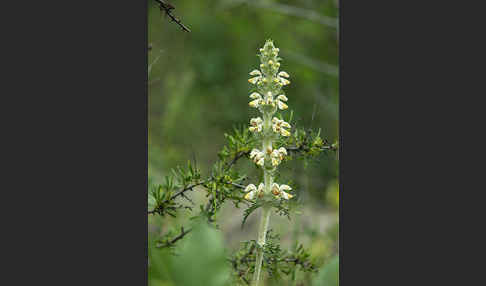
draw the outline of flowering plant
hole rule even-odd
[[[264,268],[269,275],[294,273],[297,266],[304,271],[316,271],[316,267],[309,257],[309,253],[300,245],[294,252],[283,251],[278,243],[279,237],[269,229],[271,210],[290,219],[290,207],[289,202],[297,197],[289,182],[277,182],[277,170],[280,165],[295,156],[302,156],[306,158],[313,158],[324,152],[338,151],[338,143],[331,144],[321,138],[319,133],[292,126],[292,111],[288,119],[284,119],[277,111],[285,111],[289,108],[287,104],[289,100],[282,88],[290,84],[290,74],[280,70],[279,50],[269,39],[259,51],[260,67],[249,73],[252,77],[247,81],[255,87],[251,92],[249,106],[259,111],[261,115],[250,119],[248,127],[236,128],[232,134],[225,134],[228,143],[219,153],[219,159],[214,165],[210,175],[204,178],[200,170],[189,161],[187,168],[176,168],[171,176],[166,176],[164,184],[151,186],[148,199],[150,215],[169,216],[176,217],[180,211],[186,209],[193,213],[195,202],[187,195],[193,191],[204,191],[208,199],[206,203],[199,206],[199,213],[192,217],[204,219],[209,225],[216,225],[216,215],[224,203],[230,201],[237,207],[247,205],[242,221],[242,226],[250,214],[261,207],[261,215],[257,239],[243,243],[243,247],[229,259],[231,263],[237,283],[250,284],[250,275],[254,285],[259,285],[262,276],[261,272]],[[233,167],[242,158],[249,158],[261,172],[263,181],[256,181],[247,184],[243,182],[249,179],[246,174],[241,174]],[[155,242],[158,248],[174,249],[178,242],[191,232],[193,228],[181,227],[179,231],[170,231]]]

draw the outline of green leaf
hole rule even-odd
[[[149,286],[169,285],[174,286],[199,286],[203,285],[220,286],[226,286],[230,280],[230,267],[226,259],[227,255],[224,250],[224,244],[222,236],[220,232],[213,228],[209,227],[203,219],[194,220],[191,232],[187,234],[184,238],[178,241],[174,249],[165,248],[161,249],[155,248],[156,238],[154,235],[149,235]]]
[[[336,256],[335,257],[331,259],[329,263],[325,265],[324,266],[319,272],[319,273],[316,279],[313,284],[313,286],[338,286],[339,282],[339,258],[340,257]]]
[[[242,222],[241,227],[242,229],[249,215],[255,211],[255,210],[264,205],[265,204],[258,201],[256,202],[255,202],[248,208],[244,211],[244,216]]]
[[[183,243],[177,256],[173,257],[174,273],[173,278],[176,286],[198,286],[202,285],[221,286],[226,285],[230,278],[230,267],[226,260],[226,255],[224,249],[224,244],[222,236],[220,232],[210,227],[202,220],[196,220],[192,231]]]
[[[148,208],[149,210],[153,210],[155,208],[156,204],[156,199],[154,197],[152,192],[149,192],[148,197]]]

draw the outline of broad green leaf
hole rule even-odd
[[[221,233],[214,229],[209,227],[205,221],[196,219],[190,233],[181,240],[177,242],[176,246],[171,252],[167,249],[158,249],[153,246],[155,241],[149,242],[149,286],[167,285],[188,286],[198,286],[202,285],[221,286],[229,285],[230,277],[230,266],[227,261],[227,253],[225,253],[223,239]]]
[[[327,264],[320,270],[318,275],[313,284],[313,286],[338,286],[339,284],[339,258],[340,257],[336,256],[335,257],[331,259],[331,261]]]

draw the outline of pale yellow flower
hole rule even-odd
[[[253,76],[261,76],[262,74],[259,70],[255,69],[256,70],[251,71],[249,74]]]
[[[291,125],[283,120],[277,119],[279,118],[274,117],[272,120],[273,125],[272,126],[273,131],[277,133],[279,133],[283,136],[289,136],[290,134],[285,128],[291,128]]]
[[[263,127],[263,120],[259,117],[255,118],[253,118],[250,120],[250,124],[249,131],[254,132],[261,132]]]
[[[272,189],[272,194],[277,198],[282,198],[288,200],[292,198],[294,196],[284,191],[287,191],[291,190],[291,187],[287,185],[283,184],[279,186],[278,184],[274,183],[273,182]]]
[[[250,184],[246,187],[244,191],[248,193],[244,196],[245,199],[250,200],[254,199],[257,196],[261,196],[259,195],[263,194],[264,184],[262,183],[261,182],[257,189],[255,185],[251,184]]]
[[[271,153],[270,158],[271,156],[272,164],[273,166],[277,166],[280,164],[284,157],[287,153],[286,149],[283,147],[282,147],[277,150],[273,150]]]
[[[289,74],[287,72],[283,71],[282,71],[278,73],[278,76],[282,77],[289,78]]]
[[[250,153],[250,159],[251,159],[258,165],[263,167],[264,163],[264,160],[265,154],[261,151],[257,149],[253,149]]]
[[[248,82],[252,84],[256,84],[261,78],[261,76],[258,76],[248,79]]]

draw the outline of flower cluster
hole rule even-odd
[[[282,199],[282,198],[287,200],[293,197],[294,196],[288,193],[284,191],[291,191],[291,187],[287,185],[283,184],[279,186],[277,183],[273,183],[272,188],[272,193],[276,199]],[[258,189],[254,184],[250,184],[243,190],[247,193],[244,198],[248,200],[251,200],[257,197],[262,197],[264,193],[264,184],[260,183],[258,187]]]
[[[256,85],[258,92],[251,93],[250,98],[254,99],[248,104],[252,107],[257,108],[267,106],[271,107],[271,112],[274,113],[277,109],[284,110],[288,108],[287,104],[285,102],[289,99],[281,92],[281,88],[286,85],[290,84],[289,77],[290,77],[288,73],[284,71],[278,71],[280,66],[278,55],[279,49],[274,47],[272,42],[268,41],[263,48],[260,49],[260,58],[261,62],[260,66],[260,70],[256,69],[248,73],[253,77],[248,80],[251,84]]]
[[[270,106],[273,108],[277,106],[280,110],[284,110],[288,108],[288,106],[285,102],[289,99],[283,94],[279,94],[274,100],[271,90],[270,92],[269,90],[263,98],[261,94],[254,92],[250,94],[250,98],[253,99],[249,104],[250,107],[257,108],[261,106],[266,106],[264,105]]]
[[[274,46],[272,41],[267,41],[264,46],[260,51],[259,57],[261,62],[260,69],[255,69],[249,73],[252,77],[247,81],[257,87],[250,95],[251,100],[248,106],[259,109],[263,116],[250,119],[250,124],[249,131],[260,134],[259,138],[262,140],[262,149],[253,149],[250,153],[250,157],[256,165],[262,167],[265,175],[265,182],[260,184],[258,188],[251,184],[247,186],[245,198],[250,200],[267,194],[269,195],[273,194],[275,198],[289,199],[293,197],[284,190],[290,190],[290,186],[273,183],[273,173],[278,165],[282,162],[284,158],[287,154],[287,150],[283,147],[276,149],[273,148],[273,141],[278,135],[285,136],[290,136],[290,123],[272,116],[279,110],[285,110],[289,107],[286,103],[288,99],[282,90],[283,86],[290,84],[288,72],[283,71],[279,71],[280,63],[280,58],[278,57],[279,49]]]
[[[274,150],[273,151],[271,147],[266,150],[266,154],[263,152],[257,149],[253,149],[250,153],[250,159],[252,159],[255,163],[256,164],[263,167],[264,165],[265,159],[265,155],[267,155],[271,158],[272,166],[274,167],[278,166],[282,160],[283,160],[285,155],[287,155],[287,151],[284,147],[280,147],[279,149]]]

